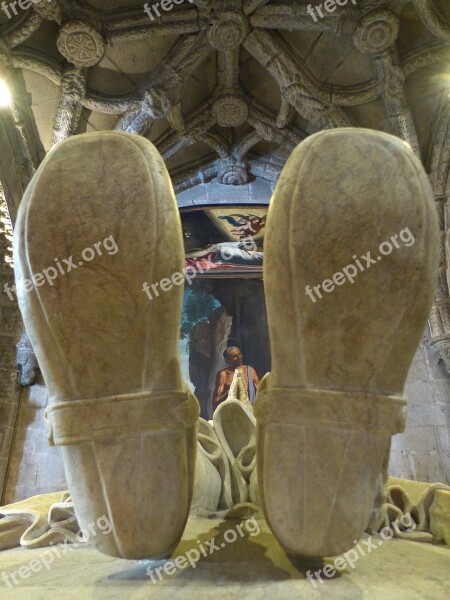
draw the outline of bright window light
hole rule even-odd
[[[12,99],[10,91],[6,83],[1,79],[0,80],[0,107],[6,107],[11,105],[12,101]]]

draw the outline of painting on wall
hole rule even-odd
[[[239,348],[245,365],[251,365],[260,379],[270,368],[270,351],[264,292],[262,279],[263,267],[264,235],[268,206],[232,206],[181,211],[181,216],[185,248],[186,280],[180,336],[180,345],[184,378],[198,398],[201,406],[201,417],[211,420],[214,409],[213,400],[217,373],[226,367],[224,352],[229,348]]]
[[[217,373],[226,367],[224,352],[227,348],[238,347],[243,355],[243,364],[252,366],[260,378],[270,370],[270,350],[263,284],[261,278],[233,278],[227,277],[196,280],[185,290],[180,335],[180,346],[183,374],[184,378],[200,402],[201,416],[206,419],[211,419],[214,411],[214,390]]]
[[[229,208],[219,207],[206,210],[184,211],[181,215],[186,254],[186,267],[195,270],[197,276],[220,277],[226,276],[239,277],[252,275],[256,277],[262,277],[264,232],[267,215],[268,207],[238,207],[234,206]]]

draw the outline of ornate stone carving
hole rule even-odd
[[[232,50],[241,44],[247,35],[249,28],[246,17],[242,13],[235,11],[222,11],[213,21],[208,32],[208,38],[211,45],[217,50],[228,51]]]
[[[170,112],[172,107],[172,103],[164,91],[157,88],[153,88],[145,91],[145,99],[143,103],[143,109],[147,111],[150,116],[155,119],[160,119],[166,117]]]
[[[13,68],[29,70],[39,74],[45,77],[53,83],[58,86],[61,84],[62,72],[61,66],[55,61],[29,49],[21,49],[20,51],[16,50],[11,52],[9,58]],[[2,60],[1,53],[0,55],[0,60]]]
[[[263,140],[257,131],[252,131],[246,134],[235,143],[232,148],[231,153],[234,159],[240,164],[251,148]]]
[[[104,54],[106,47],[106,43],[102,35],[90,24],[86,22],[77,20],[67,22],[60,30],[57,40],[57,45],[60,52],[67,60],[76,66],[81,67],[88,67],[93,66],[101,60]]]
[[[62,17],[62,8],[59,0],[33,0],[33,6],[35,11],[41,16],[45,19],[50,20],[54,20],[60,24]]]
[[[13,265],[13,255],[12,246],[13,232],[13,228],[6,200],[4,194],[3,188],[0,181],[0,234],[4,235],[10,244],[6,249],[4,256],[5,261],[11,268]]]
[[[298,2],[282,2],[278,3],[272,3],[259,9],[249,17],[251,27],[271,29],[286,29],[290,31],[296,30],[309,31],[333,31],[338,33],[350,31],[354,30],[354,22],[346,16],[355,11],[355,7],[343,9],[341,8],[333,13],[325,12],[323,18],[314,20],[308,12],[307,8],[307,4],[303,5]]]
[[[171,156],[179,149],[187,143],[192,143],[202,138],[215,124],[215,120],[209,107],[208,103],[204,103],[200,108],[198,113],[185,124],[185,131],[182,135],[179,131],[172,131],[159,142],[158,148],[164,158]]]
[[[127,131],[131,133],[137,133],[141,135],[148,135],[155,119],[162,119],[168,115],[172,109],[172,103],[164,90],[154,87],[145,91],[144,99],[139,107],[135,110],[125,115],[120,122],[119,128],[123,131]]]
[[[85,96],[82,102],[85,107],[94,112],[98,112],[106,114],[114,114],[121,115],[128,111],[135,111],[139,109],[142,104],[142,98],[138,98],[135,96],[129,98],[111,97],[103,97],[98,94],[95,94],[91,92]]]
[[[4,40],[7,45],[12,48],[20,44],[29,39],[34,32],[38,30],[44,19],[38,13],[31,12],[21,24],[16,28],[4,35]]]
[[[354,35],[354,43],[357,49],[361,52],[375,55],[386,51],[394,44],[397,38],[399,30],[399,19],[396,14],[386,9],[380,9],[369,13],[362,18],[358,25]]]
[[[184,36],[175,43],[165,61],[156,69],[151,78],[151,84],[141,107],[124,115],[117,125],[116,129],[144,135],[148,134],[153,119],[166,117],[170,113],[173,99],[176,104],[179,100],[179,89],[186,78],[191,75],[206,57],[210,51],[205,33]]]
[[[321,91],[304,68],[300,66],[278,42],[274,35],[266,31],[258,30],[253,30],[246,38],[243,45],[248,51],[262,66],[266,68],[279,84],[282,96],[293,106],[299,114],[321,128],[347,127],[354,124],[341,108],[322,101],[321,96]]]
[[[450,43],[450,29],[449,24],[445,23],[441,17],[437,13],[433,0],[414,0],[414,3],[421,19],[423,23],[434,36],[446,43]]]
[[[53,139],[54,143],[61,141],[77,131],[82,108],[81,101],[84,97],[85,91],[86,70],[78,67],[70,66],[63,75],[61,86],[61,94],[53,129]]]
[[[23,386],[30,386],[35,384],[39,373],[39,365],[27,333],[25,330],[16,346],[17,352],[16,364],[19,370],[20,384]]]
[[[237,127],[245,123],[248,117],[248,106],[244,99],[238,95],[234,94],[225,94],[218,98],[213,105],[213,114],[219,126],[224,127]]]
[[[217,181],[222,184],[227,185],[242,185],[248,183],[248,173],[246,169],[243,165],[230,164],[221,168],[217,176]]]
[[[433,43],[412,51],[402,58],[405,75],[408,76],[420,69],[438,62],[448,63],[450,60],[450,48],[439,43],[433,42]]]

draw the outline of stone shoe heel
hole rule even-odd
[[[81,529],[91,531],[103,516],[111,522],[112,533],[89,535],[90,542],[105,554],[130,559],[167,557],[177,545],[187,521],[192,493],[199,410],[197,400],[184,390],[180,369],[178,345],[183,287],[183,246],[180,220],[172,186],[162,158],[151,143],[139,136],[110,132],[79,135],[62,143],[49,153],[27,189],[19,213],[15,234],[15,263],[21,312],[48,387],[49,403],[47,414],[50,442],[61,445],[68,484]],[[151,301],[143,289],[144,283],[159,284]],[[178,272],[177,286],[168,280]]]
[[[392,435],[404,429],[406,402],[402,395],[407,372],[426,324],[437,276],[438,228],[432,191],[420,162],[402,141],[389,135],[362,129],[343,129],[318,133],[301,144],[290,157],[278,183],[270,206],[266,231],[264,277],[272,356],[272,371],[261,383],[256,400],[258,477],[266,519],[281,545],[290,553],[307,557],[334,556],[351,548],[368,527]]]

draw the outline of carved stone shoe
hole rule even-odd
[[[353,546],[365,530],[371,518],[379,481],[392,435],[403,430],[407,403],[401,395],[410,364],[425,327],[437,278],[438,228],[432,191],[422,166],[404,142],[389,135],[362,129],[341,129],[312,135],[293,152],[279,180],[269,212],[266,231],[264,276],[272,356],[272,371],[260,384],[255,409],[257,424],[258,477],[265,516],[275,536],[288,552],[306,557],[320,557],[340,554]]]
[[[34,177],[22,201],[15,233],[16,274],[21,312],[45,379],[49,392],[48,423],[51,443],[61,445],[69,488],[81,528],[91,532],[100,518],[107,517],[114,530],[108,535],[90,535],[90,541],[103,553],[129,559],[168,557],[184,531],[191,499],[197,438],[198,402],[183,388],[178,351],[179,326],[183,289],[183,248],[181,226],[173,190],[163,160],[151,143],[138,136],[110,132],[74,136],[51,151]],[[168,280],[178,272],[177,284]],[[142,288],[149,283],[150,295]]]

